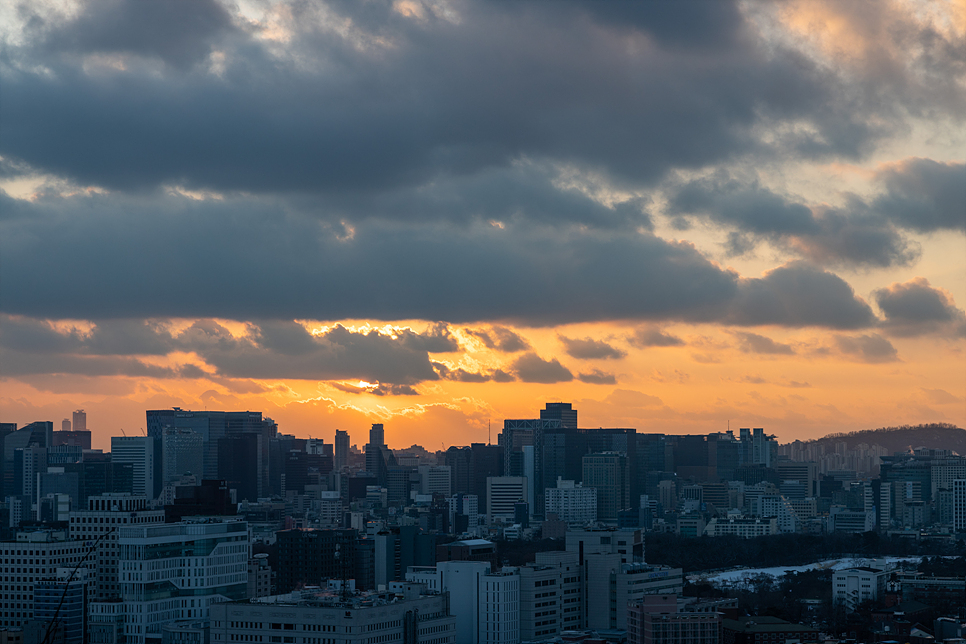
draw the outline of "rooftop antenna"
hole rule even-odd
[[[486,444],[490,445],[491,443],[491,421],[492,420],[488,419],[488,443]]]
[[[124,431],[122,427],[120,430],[122,434],[122,436],[126,437],[126,433]]]

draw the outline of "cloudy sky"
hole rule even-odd
[[[338,426],[362,444],[368,423],[384,421],[390,446],[480,442],[507,417],[531,417],[548,400],[574,401],[584,426],[630,426],[646,432],[707,432],[758,425],[786,440],[878,426],[939,421],[966,425],[966,0],[590,2],[418,1],[275,2],[270,0],[155,2],[33,0],[0,8],[0,414],[5,421],[59,420],[84,407],[100,447],[120,429],[138,431],[147,408],[261,409],[287,433],[329,439]]]

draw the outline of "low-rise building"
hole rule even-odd
[[[841,506],[831,506],[829,513],[829,532],[863,533],[874,530],[876,525],[876,512],[873,510],[850,510]]]
[[[420,584],[402,584],[401,593],[343,593],[333,585],[326,589],[308,588],[285,595],[278,595],[251,601],[222,603],[213,605],[210,612],[210,644],[225,644],[231,642],[279,642],[359,644],[374,644],[378,642],[412,644],[456,644],[456,618],[450,613],[448,592],[425,594]]]
[[[713,517],[705,529],[705,534],[709,536],[735,535],[744,538],[748,538],[778,534],[778,519],[774,517],[749,517],[739,516],[737,517]]]
[[[248,569],[248,577],[247,598],[254,598],[268,596],[273,594],[273,572],[269,564],[269,557],[267,553],[260,553],[255,555],[249,560]]]
[[[932,605],[951,602],[955,604],[957,600],[961,600],[966,594],[966,577],[938,577],[916,572],[898,572],[897,577],[897,582],[901,590],[903,601],[915,600]]]
[[[756,644],[782,642],[797,642],[803,644],[818,643],[819,632],[814,628],[785,621],[775,617],[763,616],[751,616],[734,619],[724,619],[722,623],[722,644]]]
[[[722,613],[710,611],[699,612],[681,609],[677,595],[662,594],[646,596],[639,601],[633,602],[628,606],[627,628],[628,644],[719,644],[721,640]]]

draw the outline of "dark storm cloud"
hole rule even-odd
[[[665,332],[658,328],[654,327],[642,327],[635,330],[634,334],[628,338],[628,342],[634,346],[641,348],[650,347],[660,347],[681,346],[685,344],[682,339]]]
[[[725,321],[740,325],[822,326],[843,329],[853,329],[869,327],[877,320],[868,304],[856,296],[851,286],[838,276],[806,263],[796,262],[771,270],[761,279],[740,279],[738,295],[733,301]]]
[[[621,182],[648,185],[671,169],[704,167],[750,153],[772,154],[774,146],[793,146],[810,155],[858,155],[894,126],[894,105],[866,96],[861,78],[841,79],[830,69],[762,37],[733,4],[714,3],[600,3],[563,10],[555,3],[457,3],[458,20],[405,18],[388,3],[335,3],[326,10],[316,3],[289,4],[291,39],[283,44],[256,39],[264,26],[233,27],[219,6],[203,2],[159,7],[144,3],[93,3],[66,20],[38,19],[25,44],[7,46],[2,117],[7,126],[0,154],[79,182],[117,188],[141,188],[173,183],[207,189],[364,195],[343,205],[346,212],[382,209],[393,217],[408,209],[406,190],[436,191],[439,178],[467,177],[455,188],[469,195],[483,188],[489,172],[528,158],[599,169]],[[557,210],[607,222],[635,214],[594,208],[567,195],[555,195],[534,183],[500,198],[488,195],[491,209],[510,212],[517,194],[527,196],[535,216]],[[124,69],[90,70],[87,52],[137,57],[121,61]],[[789,122],[796,123],[797,139],[776,144],[760,134]],[[425,200],[439,207],[464,198],[445,189]],[[224,55],[220,74],[210,72],[208,55],[216,45]],[[524,193],[536,190],[549,200],[543,209]],[[139,60],[167,62],[160,73]],[[329,28],[346,18],[342,32]]]
[[[353,221],[370,218],[414,222],[435,220],[513,222],[529,221],[550,224],[580,223],[599,228],[629,227],[650,229],[652,224],[640,200],[631,200],[607,207],[575,188],[559,187],[553,184],[559,172],[549,165],[530,162],[515,162],[508,167],[486,168],[467,176],[437,177],[429,184],[408,185],[380,192],[320,195],[292,199],[291,204],[307,212],[333,219]]]
[[[397,384],[413,384],[421,381],[439,379],[425,351],[407,346],[406,340],[400,341],[377,331],[353,332],[339,324],[316,336],[295,322],[273,321],[251,325],[247,336],[195,349],[201,358],[221,375],[239,378],[270,379],[308,379],[329,380],[341,378],[360,378],[370,382]]]
[[[200,202],[170,195],[162,200],[164,208],[148,207],[143,218],[130,218],[128,210],[144,206],[142,199],[87,195],[67,198],[44,198],[24,206],[29,216],[0,222],[0,268],[5,278],[2,306],[4,312],[52,319],[171,318],[222,318],[242,320],[299,319],[432,319],[460,323],[507,319],[531,326],[606,320],[721,322],[736,325],[820,326],[846,329],[872,326],[875,320],[868,305],[838,276],[801,262],[774,269],[761,278],[742,278],[708,261],[691,244],[665,241],[651,234],[592,231],[574,228],[409,226],[372,222],[349,229],[331,227],[257,199]],[[305,331],[284,323],[260,325],[260,349],[283,355],[318,349]],[[453,337],[403,337],[397,342],[416,353],[453,351],[458,348]],[[476,334],[486,343],[505,351],[521,349],[521,341],[495,327]],[[231,341],[213,326],[194,331],[216,348]]]
[[[486,330],[480,329],[465,329],[466,332],[482,341],[487,348],[507,353],[513,353],[529,349],[531,344],[524,338],[510,329],[502,326],[493,326]]]
[[[576,377],[579,381],[590,384],[605,384],[612,385],[617,384],[617,379],[615,375],[610,373],[604,372],[598,369],[594,369],[588,373],[581,373]]]
[[[873,200],[872,208],[904,227],[923,232],[946,229],[966,231],[966,162],[940,162],[923,158],[911,158],[885,168],[877,173],[877,178],[885,187],[885,192]]]
[[[753,333],[745,332],[737,332],[733,335],[739,340],[739,349],[743,352],[747,353],[760,354],[791,355],[795,353],[794,349],[790,345],[778,342],[768,337]]]
[[[175,345],[174,339],[168,330],[154,320],[101,320],[92,330],[91,334],[84,341],[85,348],[92,353],[106,355],[165,355],[173,350]]]
[[[721,0],[713,3],[691,2],[676,3],[656,2],[631,3],[597,2],[572,2],[573,6],[586,13],[599,23],[625,30],[641,29],[663,45],[674,47],[717,49],[733,45],[738,38],[744,35],[746,25],[735,1]]]
[[[420,395],[416,389],[409,385],[390,384],[382,383],[367,387],[354,385],[349,383],[337,382],[327,382],[326,384],[340,391],[356,394],[367,394],[379,396],[406,395]]]
[[[919,248],[907,240],[891,221],[856,197],[850,198],[845,208],[812,208],[762,186],[755,180],[744,182],[728,177],[698,179],[672,190],[667,211],[672,217],[684,214],[706,216],[720,225],[739,228],[729,235],[727,246],[732,255],[740,255],[752,251],[759,239],[767,239],[813,261],[834,264],[860,264],[884,267],[911,263],[919,258]]]
[[[347,230],[321,225],[318,221],[254,199],[204,203],[168,195],[162,208],[148,207],[141,218],[131,218],[128,211],[146,206],[142,200],[91,195],[65,199],[53,198],[30,205],[30,217],[0,223],[0,266],[6,278],[3,306],[7,311],[54,318],[217,317],[236,319],[435,319],[456,322],[507,319],[533,324],[638,317],[709,317],[728,302],[737,289],[736,276],[715,266],[688,244],[667,242],[649,234],[600,233],[575,229],[413,226],[370,223]],[[511,349],[515,343],[496,335],[490,340]],[[43,262],[30,261],[36,251],[51,259]],[[272,335],[265,342],[283,342]]]
[[[877,334],[871,334],[851,337],[847,336],[837,336],[835,340],[836,346],[840,352],[846,356],[859,361],[873,364],[898,361],[898,353],[894,346],[885,338]]]
[[[69,18],[42,17],[36,14],[28,24],[28,32],[37,47],[54,54],[116,54],[121,53],[159,59],[178,68],[185,68],[207,57],[218,37],[233,29],[231,16],[220,3],[210,0],[174,0],[166,2],[127,2],[123,0],[87,0],[79,5],[79,11]],[[21,10],[26,10],[27,5],[22,5]]]
[[[966,334],[966,314],[956,307],[951,296],[941,289],[933,288],[925,278],[919,277],[904,283],[895,283],[886,288],[875,291],[873,296],[879,308],[886,315],[882,327],[895,336],[912,336],[930,333],[941,333],[953,336],[961,336]]]
[[[523,355],[514,361],[512,370],[522,382],[549,384],[573,381],[574,375],[556,359],[546,360],[531,352]]]
[[[484,372],[471,372],[461,368],[452,369],[441,363],[434,362],[433,366],[436,370],[441,378],[445,380],[451,380],[459,382],[480,383],[492,381],[497,382],[508,382],[516,380],[514,376],[502,370],[496,370]]]
[[[190,369],[183,371],[181,367],[164,367],[151,364],[134,357],[124,356],[99,356],[50,353],[31,353],[6,347],[0,347],[0,364],[3,364],[3,377],[19,377],[33,375],[56,374],[70,374],[86,376],[119,376],[160,378],[195,377]]]
[[[801,204],[795,203],[761,186],[755,181],[743,183],[730,177],[700,179],[685,184],[671,194],[668,206],[669,213],[673,215],[684,214],[706,214],[721,223],[731,224],[752,232],[764,234],[816,234],[821,229],[809,208]]]
[[[6,375],[49,373],[96,376],[111,375],[229,379],[272,379],[292,378],[325,380],[345,378],[358,378],[384,385],[383,392],[394,393],[391,385],[415,383],[439,378],[427,354],[458,351],[459,347],[445,325],[435,324],[425,334],[403,329],[393,336],[373,330],[355,332],[337,325],[315,336],[295,321],[266,320],[249,324],[246,336],[235,337],[224,327],[210,320],[200,320],[174,336],[164,325],[154,321],[106,320],[97,322],[88,333],[74,328],[56,329],[48,321],[0,315],[0,349],[3,353],[3,370]],[[215,372],[209,373],[192,363],[169,368],[152,365],[134,356],[165,356],[177,352],[194,352]]]
[[[612,346],[606,342],[601,340],[595,340],[591,338],[568,338],[558,334],[558,338],[565,348],[565,352],[570,356],[574,358],[583,360],[602,359],[620,359],[627,355],[625,351]]]

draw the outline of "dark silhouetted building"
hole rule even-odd
[[[261,412],[241,411],[237,412],[209,411],[200,412],[174,408],[170,410],[150,410],[146,412],[147,435],[160,441],[164,428],[189,429],[202,435],[204,448],[203,471],[197,475],[208,479],[221,478],[219,451],[221,439],[243,435],[256,435],[256,463],[248,478],[255,478],[257,492],[252,499],[267,495],[271,489],[270,445],[277,432],[277,425],[270,418],[263,418]]]
[[[276,542],[278,549],[278,569],[276,577],[277,593],[284,594],[306,585],[325,585],[324,580],[331,579],[354,578],[356,565],[355,558],[357,535],[356,530],[344,529],[296,529],[280,531],[276,535]],[[334,556],[338,547],[339,557]]]
[[[165,521],[169,523],[180,522],[183,517],[194,516],[234,516],[237,512],[237,505],[232,499],[231,490],[225,481],[205,479],[200,486],[176,486],[174,504],[165,506]]]
[[[260,452],[259,447],[260,437],[255,434],[241,434],[218,439],[218,478],[226,481],[229,487],[236,490],[238,500],[256,501],[260,497],[259,490],[260,477],[258,467]]]
[[[570,428],[575,429],[578,427],[577,414],[577,410],[573,409],[571,403],[556,402],[552,403],[546,403],[545,409],[540,411],[540,420],[549,420],[554,419],[560,421],[560,426],[564,428]]]
[[[79,447],[83,449],[91,449],[91,433],[88,429],[84,431],[69,430],[65,431],[55,431],[53,434],[53,446],[60,446],[62,445]]]
[[[350,438],[348,432],[338,429],[335,431],[334,446],[334,467],[335,471],[340,471],[348,465],[350,445]]]

